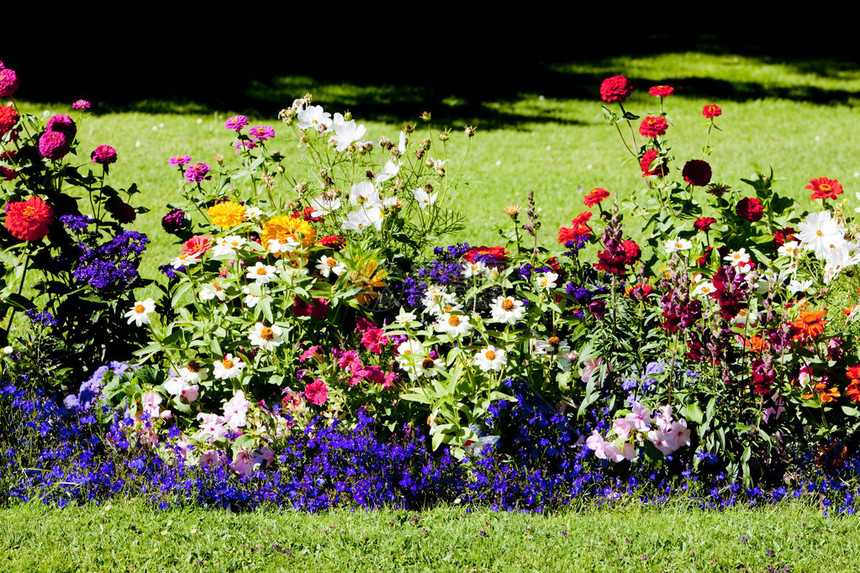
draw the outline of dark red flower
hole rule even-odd
[[[111,202],[106,206],[108,211],[115,220],[122,224],[128,224],[134,222],[137,214],[134,208],[129,204],[120,200]]]
[[[667,173],[667,166],[664,158],[658,161],[659,153],[656,149],[651,149],[644,153],[640,161],[640,166],[643,173],[642,177],[651,176],[664,177]]]
[[[308,206],[301,211],[294,211],[292,215],[293,219],[302,219],[309,222],[324,222],[324,217],[317,217],[313,216],[314,207]]]
[[[690,160],[683,166],[682,175],[686,182],[694,186],[707,186],[711,179],[712,171],[710,165],[706,162],[702,160]]]
[[[675,89],[671,86],[665,85],[659,85],[650,88],[648,92],[650,96],[659,97],[663,98],[673,94]]]
[[[335,235],[331,236],[325,236],[318,240],[317,244],[323,246],[330,248],[334,250],[338,250],[342,249],[345,244],[345,240],[342,237]]]
[[[0,179],[8,181],[15,180],[18,176],[18,172],[14,169],[0,165]],[[10,150],[0,154],[0,159],[9,162],[14,162],[17,153],[13,150]]]
[[[736,214],[743,219],[752,222],[757,222],[761,220],[763,216],[763,206],[760,200],[753,198],[745,198],[740,200],[736,206]]]
[[[625,294],[630,298],[637,301],[642,301],[648,296],[652,294],[654,289],[651,285],[645,284],[640,282],[632,286],[627,286],[625,289]]]
[[[694,227],[698,230],[702,232],[706,232],[710,229],[713,224],[717,222],[716,219],[709,217],[701,217],[694,223]]]
[[[639,129],[640,134],[644,137],[653,138],[664,135],[668,127],[668,123],[666,119],[660,116],[647,116],[641,123]]]
[[[722,112],[721,108],[713,104],[703,106],[702,115],[706,118],[712,118],[720,116]]]
[[[19,116],[15,109],[9,106],[0,106],[0,138],[15,126],[18,121]]]
[[[623,76],[614,76],[604,80],[601,85],[600,90],[601,99],[607,103],[619,102],[625,100],[633,90],[633,86],[627,78]]]
[[[625,253],[625,263],[629,265],[633,264],[638,261],[641,257],[641,249],[635,241],[631,240],[626,240],[621,243]]]
[[[608,191],[602,188],[595,188],[586,195],[583,202],[586,207],[592,207],[600,203],[610,195]]]
[[[774,240],[776,244],[777,248],[783,245],[787,242],[794,240],[794,236],[797,231],[792,227],[786,227],[786,228],[778,230],[774,232]]]
[[[28,241],[38,241],[47,235],[54,220],[52,208],[42,199],[34,196],[23,202],[11,202],[6,204],[5,228],[16,238]]]
[[[820,177],[809,181],[809,183],[805,188],[813,191],[810,197],[811,200],[824,199],[836,199],[836,196],[843,193],[843,187],[837,180]]]
[[[700,266],[704,266],[708,264],[710,260],[711,253],[713,249],[712,245],[704,248],[703,254],[697,259],[696,265]]]

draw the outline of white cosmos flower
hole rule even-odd
[[[326,131],[332,124],[331,113],[325,112],[321,105],[305,107],[298,110],[296,116],[298,120],[298,128],[304,130],[312,127],[320,131]]]
[[[494,371],[501,371],[504,367],[507,361],[505,352],[492,346],[488,346],[481,349],[475,356],[474,362],[483,372]]]
[[[282,330],[279,326],[275,324],[267,326],[260,322],[254,325],[249,333],[249,338],[252,344],[260,347],[266,350],[273,350],[284,342],[281,337]]]
[[[389,160],[383,168],[382,172],[374,174],[374,181],[377,183],[381,183],[390,179],[396,176],[402,164],[403,163],[396,163],[392,160]]]
[[[677,239],[667,241],[664,243],[664,247],[665,251],[669,254],[676,252],[684,251],[692,249],[692,244],[689,240],[680,238],[675,238]]]
[[[336,151],[343,152],[350,144],[359,140],[365,135],[367,130],[364,125],[359,125],[353,120],[346,122],[341,114],[335,114],[334,126],[335,134],[333,139],[336,144]]]
[[[445,167],[444,167],[448,160],[440,160],[431,158],[427,158],[427,165],[431,167],[440,175],[445,175]]]
[[[276,268],[270,265],[266,265],[258,260],[254,267],[250,267],[247,271],[246,278],[254,280],[258,284],[264,284],[270,281],[276,275]]]
[[[333,273],[337,276],[341,276],[346,269],[345,263],[339,261],[334,258],[323,255],[320,259],[315,268],[320,271],[320,274],[326,278],[329,278],[331,273]]]
[[[405,132],[401,131],[399,135],[399,141],[397,147],[397,149],[401,155],[405,154],[406,152],[407,140],[407,136]]]
[[[213,376],[217,379],[225,380],[228,379],[235,378],[241,375],[243,369],[246,365],[242,360],[228,353],[223,360],[216,361],[213,366]]]
[[[522,302],[511,297],[499,296],[494,299],[491,310],[492,316],[492,320],[509,324],[514,324],[524,316],[525,312],[524,306]]]
[[[438,192],[429,193],[423,188],[417,188],[411,191],[415,199],[419,205],[423,209],[434,204],[438,196]]]
[[[374,226],[377,230],[381,229],[384,218],[384,212],[378,207],[362,208],[357,211],[350,212],[346,219],[342,224],[343,230],[352,230],[361,233],[366,227]]]
[[[377,207],[382,205],[382,201],[379,193],[375,186],[370,181],[363,181],[352,186],[350,190],[350,202],[354,205],[363,205],[367,207]]]
[[[134,322],[137,326],[141,326],[150,322],[150,314],[155,310],[155,304],[153,298],[148,298],[142,301],[136,301],[134,306],[123,316],[128,319],[128,324]]]
[[[340,208],[341,206],[341,202],[337,197],[329,199],[324,196],[320,196],[311,200],[310,204],[313,209],[311,213],[311,217],[320,217],[328,214]]]
[[[829,212],[825,211],[820,213],[810,213],[807,217],[806,221],[799,224],[799,231],[795,236],[805,249],[813,251],[818,259],[824,259],[830,249],[840,247],[844,242],[844,231],[836,221],[832,219]]]
[[[799,292],[805,292],[812,286],[813,282],[812,280],[805,280],[801,281],[794,278],[787,287],[787,289],[791,294],[795,294]]]

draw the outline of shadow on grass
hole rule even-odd
[[[844,56],[855,51],[830,43],[829,53],[777,42],[778,36],[759,35],[757,44],[747,37],[740,39],[717,35],[630,36],[608,47],[580,43],[573,45],[564,39],[544,40],[527,48],[497,39],[466,55],[458,48],[427,50],[392,50],[381,57],[375,54],[332,59],[305,57],[253,58],[240,64],[214,60],[205,48],[178,61],[173,53],[111,53],[102,68],[111,69],[110,75],[78,69],[55,70],[49,78],[40,73],[40,61],[7,61],[25,79],[18,96],[29,101],[68,103],[82,97],[96,101],[95,112],[198,113],[233,112],[272,119],[295,99],[310,91],[327,110],[347,110],[366,121],[415,123],[422,111],[431,111],[435,121],[456,128],[474,124],[485,130],[544,122],[571,123],[540,109],[525,111],[519,103],[530,94],[554,99],[598,101],[600,81],[623,68],[624,59],[660,56],[685,51],[717,55],[742,55],[764,64],[782,65],[787,73],[812,75],[821,78],[856,77],[857,64]],[[829,105],[855,103],[860,96],[857,92],[808,86],[694,77],[665,77],[660,80],[675,87],[683,96],[728,101],[749,101],[767,97]],[[636,86],[646,87],[652,81],[629,76]],[[576,73],[564,72],[562,64],[576,62]],[[203,61],[199,67],[189,62]]]

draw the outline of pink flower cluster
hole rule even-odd
[[[669,455],[681,447],[690,445],[690,432],[684,419],[672,420],[672,406],[667,405],[660,408],[652,421],[651,410],[638,402],[634,402],[631,411],[623,418],[614,419],[611,431],[615,434],[614,440],[607,440],[595,430],[586,440],[586,445],[595,452],[596,457],[619,462],[626,459],[631,460],[636,457],[636,444],[646,439],[665,455]],[[657,427],[652,429],[652,422]]]

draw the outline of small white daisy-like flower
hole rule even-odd
[[[323,255],[320,259],[315,268],[320,271],[321,275],[328,279],[333,272],[337,276],[342,275],[346,269],[345,263],[339,261],[334,258]]]
[[[265,214],[259,207],[253,206],[249,206],[245,205],[245,215],[246,219],[251,220],[256,220],[261,218]]]
[[[153,298],[148,298],[142,301],[136,301],[134,306],[123,316],[128,319],[128,324],[134,322],[137,326],[141,326],[150,322],[150,314],[155,310],[155,304]]]
[[[267,244],[267,250],[272,253],[277,254],[279,253],[284,254],[288,254],[292,253],[301,246],[300,243],[291,237],[279,237],[270,239]]]
[[[692,292],[692,296],[697,297],[707,297],[716,290],[713,285],[712,281],[706,281],[706,280],[698,283]]]
[[[538,288],[546,290],[550,290],[556,288],[557,284],[558,274],[553,272],[547,272],[541,274],[537,276],[536,280]]]
[[[787,287],[787,289],[791,294],[795,294],[799,292],[805,292],[812,286],[813,282],[812,280],[805,280],[801,281],[794,278]]]
[[[459,314],[445,313],[439,317],[439,321],[435,326],[438,331],[448,334],[454,338],[460,337],[468,333],[472,328],[469,316]]]
[[[212,256],[215,258],[222,258],[235,257],[238,250],[244,246],[247,241],[243,237],[236,235],[230,235],[216,239],[214,247],[212,249]]]
[[[800,252],[800,244],[796,241],[788,241],[779,247],[778,252],[778,257],[792,257],[798,255]]]
[[[474,362],[483,372],[494,371],[501,371],[504,367],[507,361],[505,352],[492,346],[488,346],[481,349],[475,356]]]
[[[524,306],[522,302],[511,297],[500,296],[495,298],[491,309],[492,315],[492,320],[509,324],[514,324],[524,316],[525,312]]]
[[[218,280],[214,280],[207,283],[202,283],[200,295],[201,300],[211,300],[216,298],[220,301],[224,301],[227,293]]]
[[[467,262],[463,264],[462,271],[462,276],[465,278],[471,278],[480,276],[485,273],[487,268],[485,263],[482,261],[476,261],[472,262]]]
[[[746,249],[742,248],[737,251],[732,252],[725,256],[723,260],[730,263],[732,266],[737,268],[738,266],[743,265],[750,262],[750,257],[748,253],[744,250]]]
[[[413,313],[405,311],[401,306],[399,313],[395,318],[395,322],[403,327],[416,319],[416,315]]]
[[[192,265],[196,264],[200,262],[200,253],[188,254],[190,253],[182,253],[170,261],[171,266],[175,269]]]
[[[262,290],[260,295],[256,294],[249,286],[243,286],[242,291],[245,296],[243,299],[243,303],[249,308],[254,308],[257,304],[263,297]]]
[[[259,261],[252,267],[247,270],[246,278],[254,280],[258,284],[264,284],[270,281],[276,275],[276,268],[270,265],[266,265]]]
[[[668,254],[689,250],[692,248],[692,244],[689,240],[680,238],[675,238],[677,239],[666,241],[664,244],[664,249]]]
[[[225,380],[228,379],[235,378],[241,375],[243,369],[246,365],[242,360],[228,353],[223,360],[216,361],[213,366],[213,376],[217,379]]]
[[[250,341],[253,345],[258,346],[266,350],[273,350],[284,342],[281,337],[282,330],[279,326],[274,324],[270,326],[266,326],[262,322],[258,322],[252,328],[249,334]]]

